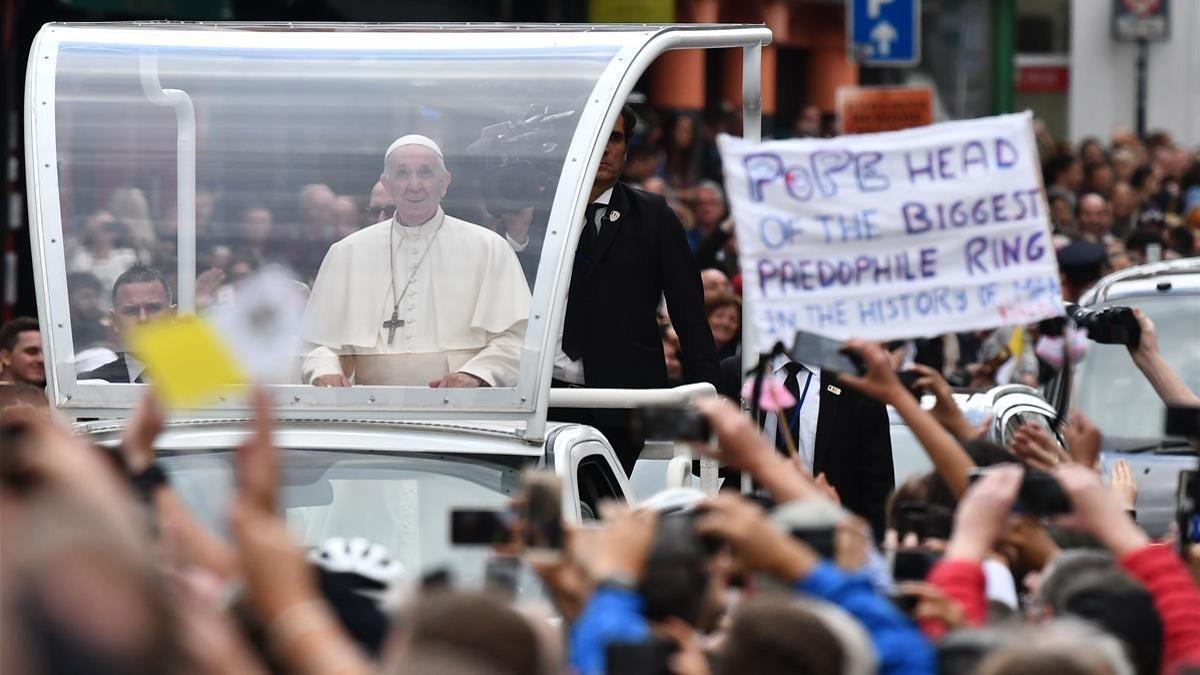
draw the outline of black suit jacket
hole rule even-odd
[[[113,383],[130,383],[129,376],[124,353],[118,353],[116,360],[104,364],[94,370],[83,373],[77,375],[77,380],[94,379],[98,379]]]
[[[662,197],[617,183],[594,244],[590,261],[577,254],[568,297],[568,313],[574,304],[585,308],[586,334],[582,358],[587,387],[656,388],[667,387],[667,375],[656,311],[663,295],[681,346],[680,354],[685,382],[716,382],[719,370],[715,346],[704,309],[699,271],[678,218]]]
[[[820,386],[820,403],[815,441],[813,475],[824,473],[829,483],[837,490],[843,506],[870,521],[876,538],[882,537],[885,527],[885,508],[887,499],[894,488],[894,472],[888,415],[884,404],[836,382],[836,375],[822,370]],[[739,402],[742,379],[740,355],[722,361],[718,389],[721,394]]]

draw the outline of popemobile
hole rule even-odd
[[[649,443],[630,482],[606,438],[593,427],[548,421],[550,407],[631,409],[646,405],[680,405],[714,390],[707,383],[660,390],[550,388],[573,265],[591,187],[610,133],[634,84],[656,57],[670,49],[742,48],[745,136],[759,140],[759,55],[772,36],[764,26],[249,24],[155,23],[46,24],[34,41],[27,76],[25,133],[36,286],[51,403],[99,443],[114,444],[126,418],[154,379],[126,343],[140,322],[164,314],[207,316],[238,293],[238,280],[210,270],[281,270],[301,304],[308,303],[287,373],[266,387],[279,419],[275,439],[283,454],[282,503],[290,528],[308,546],[336,537],[360,537],[381,544],[412,573],[446,567],[468,583],[479,578],[488,549],[451,546],[448,528],[452,509],[503,507],[513,497],[524,467],[550,467],[563,481],[563,513],[573,522],[595,519],[601,499],[635,500],[665,486],[692,482],[691,457],[670,444]],[[158,443],[159,460],[180,495],[205,522],[221,532],[233,487],[233,450],[249,435],[246,391],[234,390],[210,404],[174,411]],[[97,278],[110,320],[101,324],[72,312],[73,296]],[[705,460],[700,484],[715,490],[716,466]]]

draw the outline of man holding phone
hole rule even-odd
[[[789,390],[796,402],[794,406],[778,413],[767,411],[758,420],[768,438],[774,438],[781,452],[788,453],[794,447],[803,466],[815,476],[824,475],[826,480],[837,492],[843,506],[869,521],[876,538],[882,537],[885,527],[885,504],[895,484],[887,410],[883,403],[837,383],[838,369],[858,368],[849,357],[841,352],[841,343],[827,339],[828,345],[815,345],[810,349],[798,343],[794,353],[812,354],[812,360],[796,361],[785,355],[776,356],[768,365],[769,375]],[[740,400],[743,377],[739,355],[722,361],[718,392],[736,401]]]

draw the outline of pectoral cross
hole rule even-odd
[[[394,340],[395,333],[398,328],[405,326],[405,321],[400,319],[398,315],[398,304],[394,306],[392,315],[389,320],[385,320],[382,324],[383,327],[388,329],[388,345],[392,345]]]

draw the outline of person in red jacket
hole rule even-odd
[[[1144,586],[1151,596],[1163,626],[1162,672],[1172,673],[1185,666],[1200,667],[1200,588],[1190,576],[1184,563],[1170,547],[1153,543],[1128,515],[1124,508],[1104,486],[1095,472],[1076,464],[1063,464],[1054,473],[1070,500],[1076,525],[1109,550],[1126,573]],[[957,509],[954,530],[943,558],[931,572],[928,581],[961,606],[967,623],[978,626],[984,623],[986,616],[982,562],[1001,533],[1021,482],[1022,469],[1013,465],[995,469],[968,490]],[[923,622],[922,629],[933,638],[944,634],[946,627],[934,622]]]

